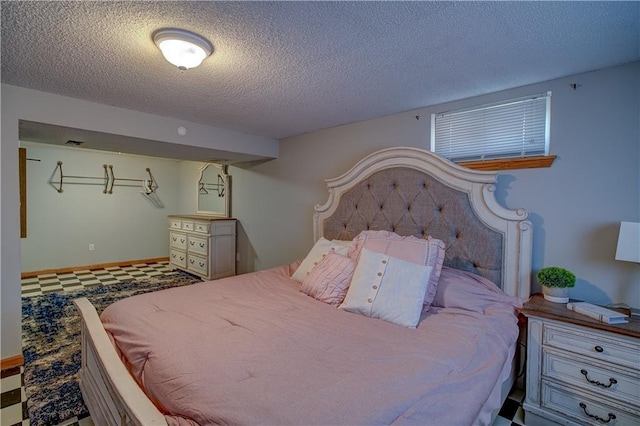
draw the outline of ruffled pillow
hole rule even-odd
[[[431,267],[432,270],[424,297],[424,309],[429,307],[435,295],[445,255],[445,245],[443,241],[430,237],[423,239],[412,236],[402,236],[389,231],[362,231],[352,242],[349,257],[357,262],[363,248],[388,255],[409,262]]]
[[[298,282],[302,283],[307,276],[311,271],[322,259],[328,253],[333,252],[344,255],[346,256],[349,252],[351,245],[349,242],[339,241],[330,241],[322,237],[315,243],[315,244],[296,270],[291,277]]]
[[[311,271],[302,282],[301,291],[310,296],[320,301],[336,306],[342,302],[346,294],[354,272],[355,264],[350,258],[330,251]]]

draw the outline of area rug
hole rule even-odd
[[[35,426],[56,425],[75,416],[86,416],[88,411],[83,401],[78,382],[81,360],[80,343],[81,321],[72,300],[84,296],[91,301],[99,314],[111,303],[130,296],[200,282],[201,278],[179,271],[172,275],[166,275],[141,281],[129,281],[116,284],[102,285],[82,290],[47,294],[47,295],[22,298],[22,330],[24,365],[24,381],[30,424]]]

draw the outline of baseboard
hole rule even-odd
[[[24,364],[24,360],[23,355],[18,355],[6,358],[0,360],[0,370],[4,370],[8,369],[22,366]]]
[[[121,267],[130,266],[135,264],[148,263],[156,263],[170,260],[169,257],[163,257],[161,258],[157,258],[133,260],[98,264],[52,269],[38,271],[24,272],[21,273],[21,279],[31,278],[39,275],[67,273],[80,270],[90,270],[103,269],[109,267]]]

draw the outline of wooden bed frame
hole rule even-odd
[[[403,234],[432,235],[445,241],[452,254],[445,258],[445,265],[460,266],[485,276],[500,277],[495,280],[507,294],[527,298],[530,294],[532,243],[532,227],[526,209],[510,210],[499,205],[495,198],[496,173],[468,170],[430,152],[414,148],[399,147],[381,150],[364,158],[342,176],[326,181],[329,189],[329,198],[326,203],[315,207],[314,220],[314,236],[316,240],[321,237],[347,239],[372,224],[374,229],[393,230]],[[83,298],[74,301],[82,319],[82,363],[80,371],[80,385],[84,400],[96,425],[167,425],[165,418],[142,391],[122,363],[93,306],[88,300]],[[398,190],[408,191],[417,198],[428,193],[427,199],[433,198],[432,194],[424,191],[431,187],[437,187],[437,193],[448,199],[441,203],[468,203],[464,219],[467,238],[477,238],[485,230],[469,228],[484,228],[491,233],[493,242],[489,248],[481,246],[473,253],[460,252],[461,243],[457,243],[460,232],[456,223],[428,226],[437,222],[438,213],[442,208],[434,208],[434,214],[407,215],[412,206],[406,199],[402,210],[393,205],[396,216],[380,215],[370,206],[375,203],[375,209],[384,210],[385,200],[395,199],[389,195]],[[500,385],[501,401],[505,399],[514,381],[514,373]],[[363,201],[362,193],[373,188],[387,188],[380,193]],[[367,205],[368,211],[354,219],[351,209],[357,209]],[[419,189],[406,188],[406,182],[413,184],[420,179]],[[486,252],[493,250],[498,264]],[[491,263],[491,267],[484,268],[482,262]],[[441,201],[433,199],[434,206],[440,205]],[[380,179],[392,180],[380,184]],[[416,178],[415,172],[425,176]],[[364,228],[355,229],[353,223]]]

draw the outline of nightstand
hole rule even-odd
[[[626,324],[610,325],[566,309],[566,304],[551,303],[545,300],[542,295],[536,294],[526,303],[521,311],[528,319],[527,344],[526,394],[523,405],[526,426],[547,425],[553,422],[568,425],[640,425],[640,320],[632,319]]]

